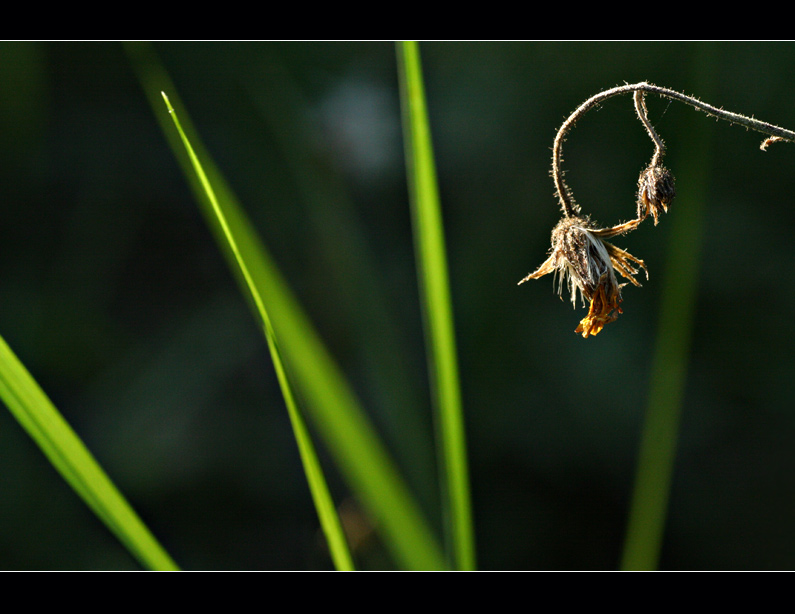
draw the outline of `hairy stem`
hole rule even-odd
[[[652,93],[685,103],[714,117],[766,134],[769,138],[763,142],[761,148],[765,149],[769,144],[779,141],[795,142],[795,132],[746,116],[726,111],[674,90],[642,82],[640,83],[623,85],[599,93],[587,100],[577,108],[561,126],[555,138],[553,149],[553,177],[561,207],[567,217],[577,216],[580,212],[580,208],[574,200],[568,187],[564,181],[561,169],[562,145],[568,133],[577,121],[589,110],[611,97],[632,92]],[[645,102],[636,95],[635,100],[638,114],[658,148],[655,157],[662,154],[662,142],[653,130],[645,115]]]
[[[634,94],[634,99],[636,111],[639,118],[644,125],[649,135],[655,143],[655,152],[651,162],[651,166],[657,166],[660,162],[664,154],[665,148],[663,142],[653,127],[648,119],[648,114],[645,103],[645,92],[642,90],[636,90]]]

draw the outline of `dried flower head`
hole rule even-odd
[[[639,220],[644,220],[650,213],[654,218],[654,224],[657,225],[661,209],[667,213],[669,206],[676,194],[673,176],[668,169],[658,164],[652,164],[641,172],[638,183],[638,192],[637,211]]]
[[[551,273],[558,275],[558,293],[561,294],[564,279],[568,287],[575,307],[578,292],[583,303],[589,300],[589,312],[576,329],[584,337],[598,334],[606,324],[615,321],[622,310],[620,306],[622,285],[617,284],[616,272],[637,286],[641,285],[634,277],[641,267],[648,274],[644,262],[604,240],[634,229],[651,214],[656,227],[661,212],[666,212],[675,195],[674,177],[661,163],[665,150],[664,144],[649,120],[644,95],[651,93],[682,102],[717,118],[741,125],[768,135],[761,147],[764,151],[769,145],[780,141],[795,142],[795,132],[718,108],[676,91],[643,82],[620,86],[601,92],[585,101],[566,119],[557,132],[553,145],[552,174],[558,199],[564,216],[553,230],[550,256],[538,269],[524,278],[520,283]],[[563,144],[569,131],[587,111],[596,107],[610,97],[632,92],[638,117],[656,147],[651,162],[638,178],[637,219],[609,228],[599,229],[582,213],[564,179],[561,168]]]
[[[549,258],[534,272],[525,277],[519,284],[531,279],[536,279],[553,272],[558,278],[558,293],[561,294],[564,280],[570,292],[572,303],[576,308],[577,294],[579,293],[582,303],[589,302],[589,311],[575,331],[586,337],[598,334],[606,324],[615,321],[621,312],[621,288],[616,279],[616,271],[636,286],[641,285],[634,277],[639,271],[636,265],[646,270],[644,262],[602,239],[624,233],[635,228],[640,223],[636,220],[607,229],[598,229],[589,219],[582,217],[564,217],[552,231],[552,245]]]

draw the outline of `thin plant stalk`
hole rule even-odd
[[[289,287],[229,185],[207,151],[183,109],[181,122],[217,196],[218,201],[255,285],[268,308],[268,313],[281,342],[279,347],[305,409],[359,502],[398,564],[407,569],[428,570],[446,568],[440,545],[346,379]],[[172,81],[149,44],[128,42],[125,47],[160,126],[196,197],[206,221],[250,305],[254,308],[247,288],[212,207],[198,179],[179,136],[172,128],[172,122],[160,112],[162,102],[161,91],[175,89]],[[172,92],[171,98],[175,108],[184,109]]]
[[[204,168],[254,283],[268,309],[268,313],[280,340],[280,349],[292,381],[307,413],[362,508],[398,564],[405,569],[432,570],[446,568],[441,546],[343,374],[288,285],[226,180],[206,150],[174,92],[174,85],[149,43],[125,43],[125,48],[157,120],[195,195],[205,219],[251,307],[250,295],[212,207],[198,179],[179,136],[173,129],[172,121],[161,112],[161,91],[170,91],[174,107],[180,110],[183,128]]]
[[[418,43],[404,40],[397,45],[405,145],[415,243],[429,367],[439,436],[446,528],[451,547],[454,566],[462,570],[475,569],[476,563],[464,423],[461,399],[453,318],[449,286],[443,227],[431,137],[426,106]]]
[[[283,394],[311,493],[329,549],[332,560],[337,570],[344,571],[351,571],[355,569],[354,563],[339,516],[335,507],[307,426],[297,406],[276,342],[276,338],[268,318],[264,321],[267,341],[279,383]]]
[[[16,419],[36,443],[58,472],[136,559],[147,569],[162,571],[179,570],[178,566],[150,532],[80,439],[4,340],[0,337],[0,396]]]
[[[227,222],[227,229],[235,239],[239,253],[249,272],[248,283],[253,283],[274,325],[285,365],[311,419],[364,510],[399,565],[403,568],[417,570],[438,570],[446,567],[440,546],[417,504],[346,380],[283,279],[233,193],[207,153],[202,156],[214,179],[207,184],[220,186],[223,197],[215,199]],[[239,281],[250,304],[254,305],[249,289],[206,194],[199,184],[191,164],[174,148],[202,207],[206,218]],[[147,50],[136,47],[134,60],[147,90],[157,83],[170,84],[170,80],[151,55],[140,65],[138,52]],[[194,131],[190,146],[204,150]]]
[[[587,112],[611,97],[635,92],[653,93],[686,104],[717,118],[767,135],[760,148],[764,150],[773,142],[795,142],[795,132],[751,117],[727,111],[704,102],[696,98],[671,89],[643,82],[608,89],[593,96],[580,105],[567,119],[558,130],[553,146],[553,178],[561,207],[566,217],[577,217],[580,213],[580,207],[574,200],[568,187],[565,182],[561,168],[562,162],[562,146],[569,132],[580,118]],[[640,108],[636,105],[640,119],[648,130],[650,126],[644,117],[641,109],[645,109],[645,105]],[[660,152],[660,144],[655,134],[649,133],[655,141]]]
[[[231,231],[225,215],[220,207],[214,191],[191,145],[167,96],[163,93],[163,97],[199,179],[211,204],[248,289],[252,300],[261,319],[265,335],[298,445],[300,454],[313,498],[323,530],[328,542],[331,555],[338,570],[353,570],[354,566],[341,523],[329,491],[307,428],[296,405],[294,396],[284,366],[273,329],[261,295],[241,254],[235,237]]]

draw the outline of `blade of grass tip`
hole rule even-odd
[[[459,569],[474,569],[476,565],[464,423],[461,401],[454,328],[446,260],[443,227],[418,44],[413,41],[402,41],[397,47],[406,156],[416,251],[417,256],[430,375],[435,398],[434,403],[440,434],[443,479],[445,492],[447,523],[455,566]]]
[[[690,148],[677,166],[684,170],[679,183],[688,186],[688,193],[682,195],[674,217],[660,308],[660,317],[653,360],[649,397],[642,434],[634,488],[621,566],[623,570],[654,570],[658,568],[670,493],[689,353],[692,339],[692,329],[701,241],[704,203],[707,199],[710,138],[713,125],[697,115],[687,133],[694,136],[694,146]],[[700,66],[698,83],[703,94],[711,73],[706,66]],[[701,60],[701,64],[710,64],[709,58]]]
[[[349,551],[340,520],[333,502],[307,429],[295,403],[294,397],[276,341],[272,326],[261,295],[238,248],[237,242],[218,203],[215,193],[192,147],[166,94],[162,93],[164,99],[203,188],[212,206],[262,322],[265,335],[291,422],[310,489],[324,533],[327,538],[331,555],[338,570],[354,570],[353,560]]]
[[[183,129],[204,168],[254,282],[268,309],[268,314],[281,341],[280,348],[296,389],[301,395],[306,409],[349,485],[400,566],[410,569],[442,569],[446,565],[438,541],[361,407],[350,386],[292,293],[232,191],[204,147],[176,95],[172,93],[173,106],[181,111]],[[161,90],[174,91],[174,86],[150,45],[145,43],[126,43],[124,47],[155,115],[201,207],[201,211],[233,273],[242,286],[246,300],[252,302],[212,207],[197,178],[180,137],[165,114],[161,113]]]
[[[145,568],[162,571],[179,569],[176,564],[149,531],[82,442],[3,339],[0,337],[0,396],[16,419],[40,448],[58,472],[129,551]]]

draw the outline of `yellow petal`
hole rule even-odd
[[[575,332],[580,333],[585,339],[590,335],[597,335],[604,327],[607,324],[614,321],[618,318],[618,314],[622,312],[619,304],[621,300],[616,292],[608,299],[605,293],[605,285],[600,283],[592,297],[588,315],[581,321]]]

